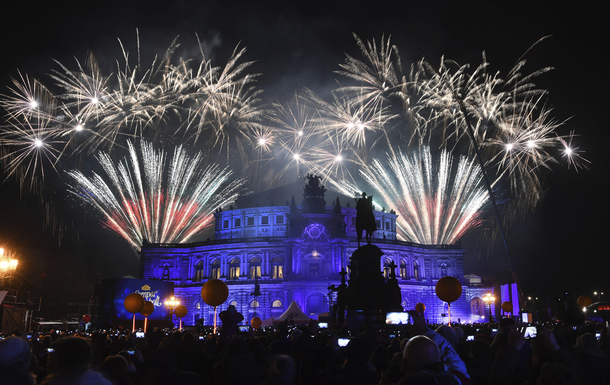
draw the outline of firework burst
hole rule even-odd
[[[142,141],[140,155],[132,143],[128,142],[129,156],[116,164],[108,153],[100,153],[96,156],[106,175],[94,174],[89,178],[76,169],[68,173],[76,182],[69,187],[72,193],[97,210],[102,216],[105,225],[120,235],[136,248],[140,248],[144,240],[156,243],[185,242],[211,225],[213,218],[213,210],[226,205],[236,198],[238,190],[244,181],[240,179],[230,182],[231,171],[215,166],[202,167],[201,152],[190,158],[182,146],[175,148],[172,158],[168,161],[164,151],[154,149],[152,144]]]
[[[421,244],[451,244],[456,242],[460,237],[480,224],[483,207],[488,200],[488,196],[482,184],[482,173],[475,161],[463,156],[458,159],[456,164],[452,155],[447,150],[442,150],[437,158],[432,155],[429,147],[424,147],[408,156],[401,151],[387,153],[387,160],[374,159],[370,165],[361,169],[360,173],[366,184],[372,187],[386,207],[393,207],[399,216],[397,222],[400,237],[405,240]],[[348,181],[343,181],[338,184],[342,192],[351,194],[360,190],[357,185]]]

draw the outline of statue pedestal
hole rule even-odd
[[[385,319],[387,311],[402,311],[400,293],[395,277],[390,279],[386,282],[381,271],[380,261],[383,253],[376,245],[366,245],[357,249],[351,256],[350,277],[346,291],[346,322],[349,327],[355,329],[383,329],[385,325]]]

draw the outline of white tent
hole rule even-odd
[[[305,324],[310,321],[310,317],[303,312],[295,301],[293,300],[289,307],[283,314],[273,320],[276,325],[285,320],[291,321],[296,324]]]
[[[263,320],[261,326],[273,326],[274,322],[274,317],[272,317],[265,320]]]

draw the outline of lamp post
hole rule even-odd
[[[165,305],[170,311],[171,318],[172,322],[172,330],[173,328],[173,316],[175,312],[177,307],[180,305],[180,301],[173,296],[170,299],[165,301]]]
[[[12,274],[16,269],[18,265],[18,260],[13,258],[9,252],[5,253],[5,248],[0,248],[0,279],[2,280],[2,284],[0,287],[3,287],[5,279],[12,280]]]
[[[598,302],[601,302],[601,295],[605,294],[603,292],[599,292],[595,291],[596,292],[592,293],[598,297]]]
[[[536,320],[534,321],[538,322],[538,317],[536,307],[536,302],[534,301],[538,300],[538,297],[534,297],[528,296],[528,300],[531,301],[532,301],[532,305],[533,315],[534,313]]]
[[[495,303],[495,297],[490,293],[488,293],[483,296],[483,300],[485,303],[485,304],[489,305],[489,322],[491,322],[493,321],[492,316],[492,307]]]

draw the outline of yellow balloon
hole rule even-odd
[[[187,313],[187,309],[184,305],[180,305],[176,307],[175,311],[175,315],[179,318],[185,317]]]
[[[154,311],[154,304],[150,301],[146,301],[143,307],[139,312],[142,315],[146,317],[151,315]]]
[[[447,276],[440,279],[437,283],[435,289],[438,298],[445,302],[451,303],[455,301],[460,298],[462,292],[462,288],[461,284],[458,279],[450,276]]]
[[[257,317],[253,317],[250,323],[253,328],[255,329],[259,328],[262,324],[262,322],[261,318]]]
[[[590,297],[586,295],[580,295],[577,300],[577,304],[581,309],[587,307],[592,304],[592,301]]]
[[[203,286],[201,292],[201,296],[204,302],[209,305],[215,307],[220,305],[225,302],[228,296],[228,288],[225,282],[217,279],[209,279]]]
[[[137,293],[132,293],[127,296],[124,301],[124,306],[127,311],[131,313],[137,313],[142,310],[143,306],[144,308],[145,301],[142,295]]]

